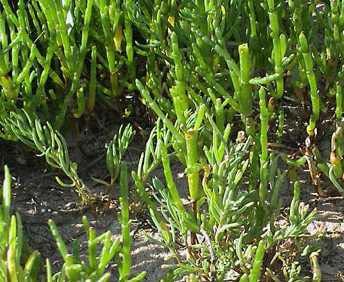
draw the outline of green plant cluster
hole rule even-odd
[[[143,272],[133,277],[131,274],[131,256],[130,256],[131,244],[128,197],[128,170],[124,163],[121,167],[120,183],[121,197],[120,203],[121,209],[121,214],[119,220],[122,225],[122,233],[120,238],[114,240],[113,234],[109,231],[97,236],[95,229],[90,224],[86,216],[83,217],[83,224],[87,237],[87,260],[86,263],[80,252],[80,241],[74,240],[70,251],[62,238],[53,220],[48,221],[51,232],[56,241],[58,249],[63,259],[63,264],[60,271],[53,273],[50,261],[46,258],[46,277],[43,281],[52,282],[54,281],[59,282],[69,281],[79,282],[83,281],[96,282],[100,281],[103,282],[110,281],[111,275],[108,269],[111,264],[118,263],[119,267],[119,281],[125,281],[138,282],[143,280],[147,273]],[[7,165],[5,168],[5,177],[3,185],[0,206],[0,232],[1,236],[0,247],[0,280],[6,282],[30,282],[41,281],[41,258],[38,251],[34,251],[29,255],[30,249],[24,238],[21,219],[19,214],[11,215],[11,176]]]
[[[235,274],[240,281],[321,281],[317,252],[306,244],[306,229],[317,214],[300,201],[301,185],[298,172],[305,168],[309,169],[311,181],[321,196],[324,192],[320,184],[328,179],[337,192],[344,193],[343,73],[344,1],[258,0],[141,0],[19,1],[14,6],[12,1],[0,0],[0,78],[1,94],[0,121],[2,138],[21,141],[45,157],[49,165],[62,170],[71,183],[67,184],[58,179],[59,184],[75,189],[84,205],[94,201],[95,197],[77,174],[77,164],[69,159],[67,145],[61,133],[71,119],[81,120],[101,114],[96,106],[102,105],[121,114],[123,109],[133,108],[133,100],[139,99],[156,119],[136,168],[129,175],[124,158],[135,133],[131,126],[122,127],[107,147],[105,161],[111,182],[93,179],[115,190],[119,179],[122,232],[122,247],[106,233],[97,237],[85,218],[84,226],[88,236],[90,257],[87,265],[79,260],[77,248],[70,255],[54,224],[50,225],[65,263],[56,281],[107,281],[109,274],[105,272],[108,264],[117,254],[121,254],[120,280],[128,282],[131,264],[128,201],[128,182],[131,176],[139,199],[149,212],[151,221],[159,233],[159,242],[169,249],[174,259],[166,275],[166,282],[186,278],[190,281],[223,281]],[[281,216],[282,204],[279,194],[287,187],[292,187],[292,198],[285,226],[275,224]],[[290,148],[286,136],[291,133],[296,135],[300,153],[295,154],[274,148]],[[185,187],[178,186],[172,164],[178,164],[182,171]],[[308,258],[313,272],[307,277],[301,269],[301,259]],[[318,146],[325,138],[330,141],[330,155],[320,151]],[[95,243],[103,244],[103,250],[96,264]],[[14,240],[16,223],[14,218],[7,238]],[[331,124],[332,136],[322,132],[325,121]],[[280,250],[285,242],[292,242],[288,254]],[[4,265],[10,270],[13,263],[9,252]],[[154,171],[160,167],[163,171],[162,177],[154,177]],[[3,220],[9,224],[8,209]],[[36,274],[30,267],[27,275]],[[10,242],[4,248],[12,249]],[[133,282],[143,278],[140,274]]]
[[[108,101],[112,98],[123,96],[123,93],[132,89],[132,80],[135,76],[136,70],[133,55],[133,37],[132,24],[128,19],[124,1],[114,1],[111,5],[106,1],[19,1],[14,8],[12,1],[1,1],[0,28],[1,38],[0,72],[3,97],[9,108],[19,104],[29,112],[38,112],[42,118],[50,120],[57,129],[63,126],[67,115],[71,115],[77,119],[84,115],[93,112],[97,95],[99,100]]]

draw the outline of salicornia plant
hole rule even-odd
[[[293,255],[300,253],[306,228],[314,215],[300,202],[301,187],[298,172],[307,166],[312,182],[321,197],[325,195],[320,186],[327,176],[332,184],[326,186],[344,194],[344,127],[343,123],[344,33],[344,0],[316,1],[288,0],[246,0],[163,0],[48,0],[16,1],[0,0],[0,135],[2,139],[20,141],[45,158],[48,164],[63,171],[70,183],[57,178],[60,185],[74,188],[84,203],[90,203],[96,198],[78,175],[78,165],[70,160],[64,133],[75,125],[79,128],[102,124],[103,117],[126,124],[128,115],[148,136],[145,148],[132,175],[139,197],[146,206],[152,222],[160,234],[160,240],[170,251],[175,260],[166,278],[173,281],[186,276],[192,281],[223,281],[234,271],[238,281],[299,281],[303,279],[300,261]],[[76,249],[70,252],[51,221],[50,225],[64,260],[64,268],[54,276],[49,262],[47,267],[48,281],[108,281],[107,267],[114,261],[119,263],[119,281],[130,281],[131,258],[130,253],[131,238],[128,205],[128,183],[125,156],[134,135],[132,126],[118,125],[119,131],[107,145],[106,156],[107,181],[95,180],[120,193],[122,242],[114,240],[108,232],[98,236],[84,218],[84,225],[88,238],[88,262],[82,261]],[[290,204],[280,202],[280,191],[285,188],[284,182],[293,184],[293,197],[284,227],[275,222],[281,217],[280,209]],[[9,217],[7,194],[4,198],[4,218],[9,233],[4,238],[11,240],[20,233],[20,219]],[[303,258],[309,259],[314,281],[321,281],[317,251],[304,251]],[[13,269],[13,245],[4,243],[9,252],[8,261]],[[282,253],[278,249],[285,241],[291,244],[291,252]],[[318,144],[327,146],[329,150],[320,151]],[[162,169],[162,173],[153,176],[156,169]],[[1,259],[7,270],[7,257]],[[95,247],[100,244],[102,252]]]
[[[0,280],[6,282],[14,281],[15,282],[19,281],[32,282],[38,281],[39,277],[40,263],[40,254],[36,251],[32,252],[29,257],[23,257],[23,251],[26,246],[23,232],[23,228],[20,216],[18,213],[15,215],[11,215],[11,175],[7,166],[5,166],[5,176],[0,195]]]
[[[162,132],[163,128],[157,128],[157,134],[163,138],[159,143],[164,172],[164,181],[153,177],[148,183],[141,177],[142,171],[134,172],[134,179],[139,193],[150,211],[153,221],[160,233],[162,242],[170,249],[177,263],[171,270],[170,275],[175,279],[193,274],[198,279],[210,280],[215,279],[222,280],[226,273],[235,269],[239,262],[241,272],[253,277],[259,277],[265,272],[260,270],[265,248],[272,248],[290,236],[300,236],[313,217],[315,213],[307,214],[304,209],[300,212],[298,200],[299,194],[295,193],[295,202],[292,208],[294,216],[288,228],[279,230],[270,225],[273,221],[271,217],[261,213],[261,203],[257,191],[247,191],[245,182],[250,166],[248,155],[252,143],[251,139],[244,143],[226,145],[222,140],[217,148],[212,146],[204,149],[206,159],[202,166],[196,164],[192,167],[186,167],[186,176],[190,181],[190,170],[194,173],[202,169],[202,176],[198,183],[203,194],[197,194],[197,205],[192,205],[195,195],[190,193],[190,203],[186,202],[181,198],[180,189],[177,185],[171,169],[171,159],[168,155],[166,148],[171,137]],[[273,175],[273,168],[267,165],[264,167],[270,171],[269,184],[273,186],[273,191],[270,196],[265,195],[264,208],[270,207],[272,212],[277,213],[276,202],[279,188],[282,184],[281,178]],[[263,240],[258,249],[255,260],[251,260],[256,248],[252,248],[257,237]],[[160,195],[158,202],[151,198],[145,189],[146,185],[151,188],[153,193]],[[180,248],[187,248],[187,258],[183,257]],[[253,244],[247,251],[242,250],[244,241],[246,246]],[[253,270],[251,274],[247,265],[251,265]],[[146,154],[155,155],[149,149]],[[188,181],[189,188],[195,183]],[[271,232],[265,233],[264,228],[268,228]],[[233,245],[241,244],[233,250]],[[145,154],[142,159],[149,158]],[[266,236],[271,239],[262,239]],[[187,150],[186,154],[192,153]]]
[[[56,177],[57,182],[64,187],[71,187],[77,192],[84,204],[90,203],[93,197],[81,179],[78,175],[77,170],[78,168],[76,163],[70,160],[66,142],[61,133],[53,129],[50,123],[43,124],[39,119],[31,116],[26,111],[19,111],[17,112],[12,112],[7,116],[3,116],[0,122],[6,135],[19,140],[37,152],[40,156],[45,157],[48,164],[54,168],[61,169],[71,182],[67,183],[63,182],[59,177]]]
[[[318,90],[316,78],[313,67],[313,63],[312,54],[309,48],[306,36],[302,32],[299,37],[299,42],[304,61],[305,68],[307,77],[309,82],[310,90],[310,94],[312,106],[312,112],[308,127],[307,126],[307,131],[309,135],[314,135],[314,131],[316,126],[316,123],[319,118],[320,112],[320,99],[318,94]]]
[[[87,262],[81,255],[80,245],[78,240],[74,241],[70,252],[53,220],[49,220],[49,226],[63,260],[63,265],[60,272],[52,274],[50,262],[47,260],[47,281],[92,281],[96,282],[100,281],[104,282],[109,281],[114,276],[108,269],[111,264],[119,260],[119,281],[126,281],[137,282],[143,280],[146,273],[143,272],[131,278],[131,238],[130,229],[129,208],[128,199],[129,195],[128,176],[128,168],[123,164],[120,168],[120,200],[121,214],[119,218],[122,230],[121,238],[114,239],[114,235],[109,231],[97,236],[95,228],[91,227],[89,221],[85,215],[82,220],[84,229],[87,236],[87,252],[86,254]]]
[[[135,132],[129,123],[124,129],[122,125],[117,133],[107,147],[106,160],[106,165],[111,177],[110,185],[113,185],[119,176],[121,164],[123,160],[124,155],[126,152],[131,142]]]

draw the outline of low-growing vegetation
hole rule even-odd
[[[344,0],[314,1],[288,0],[140,0],[20,0],[16,1],[0,0],[0,135],[6,147],[21,145],[30,158],[42,157],[63,193],[71,189],[77,196],[76,207],[90,210],[99,217],[109,211],[121,226],[119,234],[107,231],[99,235],[85,215],[81,218],[85,240],[67,242],[51,216],[48,225],[60,256],[59,262],[52,267],[51,258],[42,256],[26,239],[25,224],[12,201],[11,176],[6,165],[0,204],[0,281],[150,281],[149,271],[136,273],[133,269],[132,252],[134,231],[131,224],[133,220],[147,223],[155,235],[147,238],[170,252],[159,278],[163,281],[325,281],[321,269],[321,231],[308,232],[317,217],[317,211],[308,199],[315,191],[317,200],[344,196],[344,130],[343,126],[344,28]],[[72,153],[76,147],[93,166],[82,145],[84,130],[92,133],[97,141],[106,135],[107,142],[103,150],[92,155],[103,172],[101,177],[89,175],[85,180],[85,170]],[[104,124],[104,120],[117,128],[115,134]],[[114,205],[119,212],[119,216],[109,207]],[[11,164],[11,172],[16,174],[16,166]],[[344,275],[338,272],[333,281]],[[135,150],[137,158],[128,156]],[[14,197],[22,191],[18,186]],[[94,144],[87,144],[91,152]]]

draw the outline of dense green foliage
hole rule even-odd
[[[91,205],[97,198],[79,177],[76,163],[70,160],[64,135],[70,123],[83,121],[102,114],[104,108],[121,116],[136,118],[136,107],[147,107],[156,121],[137,166],[131,175],[141,203],[148,208],[152,223],[159,232],[161,243],[171,251],[174,261],[166,275],[168,282],[187,276],[190,281],[224,281],[233,270],[241,281],[321,281],[316,252],[304,240],[306,228],[316,215],[300,202],[301,186],[298,174],[305,168],[309,169],[311,181],[320,195],[325,195],[320,182],[329,179],[337,193],[344,192],[343,93],[344,1],[254,0],[141,0],[71,0],[17,1],[0,0],[0,114],[1,138],[20,141],[46,158],[48,164],[63,171],[70,183],[57,179],[60,185],[75,189],[84,205]],[[52,221],[50,225],[64,261],[63,269],[55,276],[58,281],[108,281],[107,265],[116,254],[121,254],[120,281],[129,281],[131,261],[130,250],[131,245],[128,200],[130,178],[124,156],[135,133],[131,125],[121,128],[107,147],[105,160],[110,179],[109,183],[99,179],[94,180],[120,192],[122,243],[110,240],[109,232],[97,237],[85,218],[84,224],[89,240],[89,264],[81,263],[75,249],[71,256]],[[13,269],[13,237],[21,236],[19,215],[10,219],[7,189],[3,199],[3,222],[5,239],[1,248],[2,269],[8,269],[10,275],[36,276],[33,265],[37,255],[29,258],[30,268]],[[294,187],[286,225],[277,225],[283,205],[279,193],[287,187]],[[178,164],[182,171],[186,187],[179,187],[171,164]],[[314,277],[302,271],[300,258],[308,256]],[[326,139],[331,143],[330,154],[318,150],[318,144]],[[278,251],[285,241],[292,242],[288,255]],[[94,254],[97,243],[103,245],[103,251],[97,259]],[[153,173],[159,166],[164,174],[158,179]],[[325,121],[330,127],[332,136],[323,130]],[[277,149],[297,147],[293,152]],[[143,278],[140,274],[134,282]]]

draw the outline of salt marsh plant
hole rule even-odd
[[[109,281],[114,275],[110,273],[108,269],[112,263],[119,262],[119,281],[125,281],[138,282],[143,280],[146,273],[144,272],[132,277],[130,272],[131,268],[131,256],[130,252],[131,248],[130,222],[129,217],[128,190],[128,170],[126,165],[121,165],[120,174],[120,200],[121,214],[118,221],[121,223],[122,232],[120,238],[114,239],[110,231],[108,231],[100,235],[96,235],[96,230],[90,226],[88,219],[84,216],[82,220],[87,238],[87,263],[81,254],[80,247],[80,242],[77,240],[73,241],[71,253],[66,244],[62,238],[53,220],[49,220],[49,226],[63,260],[63,265],[60,271],[56,274],[52,274],[51,266],[48,259],[46,263],[47,271],[47,281],[85,281],[104,282]]]
[[[70,122],[81,122],[115,110],[122,117],[122,109],[135,108],[130,104],[133,100],[142,102],[139,107],[149,109],[147,115],[156,119],[133,177],[137,190],[161,236],[161,241],[170,249],[178,263],[170,272],[173,278],[197,272],[202,279],[223,279],[230,269],[236,270],[242,281],[255,281],[264,276],[277,281],[299,279],[300,267],[297,261],[284,261],[276,250],[283,241],[302,237],[303,231],[314,215],[300,203],[300,186],[296,171],[307,166],[312,182],[317,188],[327,176],[339,193],[343,193],[344,150],[343,143],[343,72],[344,1],[261,0],[257,1],[218,0],[176,1],[147,0],[143,1],[123,0],[16,1],[0,0],[0,121],[2,138],[21,141],[45,156],[49,164],[62,170],[72,183],[59,183],[74,188],[85,202],[92,197],[77,173],[77,165],[69,159],[67,148],[62,134]],[[120,180],[124,154],[133,135],[132,127],[122,127],[107,147],[106,164],[111,180],[106,185],[112,187]],[[294,186],[287,227],[279,227],[274,224],[280,213],[279,193],[284,181]],[[182,191],[175,180],[174,163],[182,167],[186,190]],[[317,148],[326,138],[331,141],[330,157]],[[320,280],[315,252],[311,258],[315,280]],[[128,234],[128,214],[123,201],[123,229]],[[160,167],[164,170],[161,178],[152,177],[153,170]],[[128,266],[120,268],[122,280],[127,280]],[[125,248],[124,260],[130,265],[129,248]],[[279,263],[285,266],[282,274],[273,267]],[[188,261],[178,252],[182,247],[186,250]],[[284,160],[289,173],[279,171]],[[88,266],[81,265],[82,272],[89,271]],[[97,111],[100,102],[105,110]],[[330,135],[324,126],[332,130]]]
[[[142,81],[159,107],[171,116],[175,115],[179,123],[185,124],[188,119],[187,110],[204,102],[220,100],[226,116],[236,124],[236,116],[241,115],[242,128],[249,135],[254,135],[256,124],[254,120],[259,98],[254,93],[263,84],[268,90],[268,105],[272,121],[280,117],[281,105],[285,100],[292,101],[290,106],[303,106],[309,122],[305,130],[310,137],[312,147],[316,143],[317,127],[322,124],[321,113],[330,114],[330,107],[324,106],[327,100],[321,101],[322,97],[337,93],[337,117],[341,109],[341,84],[343,55],[340,47],[343,28],[343,2],[338,0],[318,4],[311,2],[303,3],[298,0],[282,1],[274,0],[238,2],[233,0],[205,1],[131,1],[127,0],[107,1],[32,1],[26,5],[24,0],[12,5],[11,1],[1,0],[0,31],[1,35],[0,76],[2,111],[14,111],[18,107],[23,108],[30,114],[34,112],[43,120],[49,120],[54,129],[59,129],[71,121],[80,120],[84,116],[93,113],[98,102],[107,104],[117,111],[129,107],[121,105],[123,95],[136,90],[135,78]]]
[[[1,190],[0,201],[0,279],[5,282],[10,281],[20,281],[31,282],[38,281],[40,266],[40,254],[36,251],[32,252],[29,256],[25,255],[27,247],[23,233],[23,228],[20,215],[19,214],[11,215],[11,199],[12,195],[11,190],[11,175],[7,166],[5,166],[5,177],[3,182],[3,186]]]
[[[92,196],[86,186],[78,175],[77,170],[78,168],[76,163],[70,160],[67,145],[65,139],[58,131],[53,129],[50,123],[42,124],[39,119],[31,116],[25,111],[19,111],[17,112],[12,112],[7,116],[3,116],[0,122],[4,129],[4,134],[7,138],[11,138],[15,140],[19,140],[29,147],[37,152],[39,156],[44,157],[49,165],[54,168],[62,170],[66,176],[72,182],[68,183],[63,182],[59,177],[55,177],[60,186],[73,188],[80,197],[82,203],[86,204],[92,202]]]
[[[121,1],[116,1],[110,5],[107,1],[32,1],[28,3],[22,0],[13,8],[11,1],[4,0],[0,2],[2,8],[0,16],[1,48],[0,62],[1,76],[0,83],[4,95],[2,99],[10,100],[15,105],[21,99],[21,106],[28,111],[34,111],[50,121],[56,129],[62,127],[66,118],[71,115],[78,119],[86,113],[93,111],[97,93],[102,93],[102,100],[114,99],[120,97],[123,89],[131,88],[130,81],[135,74],[135,69],[132,27],[127,15],[121,6],[126,4]],[[123,66],[128,66],[126,70]]]
[[[113,236],[110,231],[97,236],[95,229],[90,224],[85,215],[82,220],[87,238],[87,264],[84,260],[80,249],[79,240],[73,241],[71,252],[69,252],[68,247],[62,238],[53,220],[49,220],[48,224],[64,262],[61,270],[54,274],[49,260],[46,261],[46,281],[50,282],[57,281],[109,281],[112,276],[108,269],[111,263],[119,262],[119,281],[130,281],[135,282],[142,281],[145,276],[145,272],[140,273],[134,277],[131,273],[131,258],[130,254],[131,246],[128,194],[128,170],[126,165],[121,165],[120,180],[120,198],[121,214],[118,221],[121,223],[122,231],[121,236],[114,240]],[[1,191],[0,214],[0,275],[1,281],[21,281],[34,282],[39,281],[40,273],[42,267],[39,252],[35,251],[28,255],[28,246],[25,240],[20,214],[11,215],[11,177],[8,167],[5,165],[5,177]],[[99,246],[102,246],[100,253]]]
[[[341,101],[342,53],[339,48],[343,27],[343,1],[331,1],[327,3],[319,3],[295,1],[268,1],[248,1],[240,3],[236,1],[198,1],[194,3],[169,1],[165,2],[138,3],[128,2],[129,14],[134,26],[147,37],[147,45],[139,44],[142,52],[147,58],[147,75],[146,86],[159,108],[185,126],[190,107],[194,109],[203,103],[214,103],[218,98],[224,105],[224,115],[237,125],[236,115],[241,115],[241,129],[245,129],[247,134],[253,136],[258,126],[254,119],[259,101],[257,90],[262,85],[268,90],[267,103],[271,117],[270,122],[285,123],[282,119],[287,108],[298,107],[303,108],[303,114],[309,121],[305,131],[309,137],[307,143],[307,158],[319,163],[322,158],[316,151],[318,127],[322,125],[322,116],[330,116],[333,105],[331,96],[336,96],[337,117],[342,108]],[[312,175],[320,175],[314,163],[310,168]],[[161,27],[164,23],[163,14],[168,20],[167,26]],[[283,137],[283,126],[281,131],[272,133]],[[148,27],[153,27],[152,32],[148,32]],[[170,110],[172,103],[176,111]],[[283,138],[279,138],[279,142],[284,143]],[[168,62],[165,69],[163,61]],[[153,65],[150,60],[156,60]],[[151,104],[149,99],[144,99]],[[166,99],[169,94],[170,100]]]
[[[189,191],[187,199],[181,196],[182,188],[177,185],[171,169],[171,160],[175,154],[170,151],[172,135],[160,123],[149,141],[150,147],[142,157],[139,170],[133,173],[138,192],[148,208],[155,226],[159,230],[161,243],[170,250],[176,264],[171,266],[169,276],[172,281],[187,276],[209,281],[213,279],[222,280],[229,272],[234,270],[244,277],[255,277],[256,281],[261,278],[265,271],[270,270],[272,277],[279,277],[274,271],[274,260],[267,262],[268,257],[264,254],[270,252],[287,239],[301,236],[309,223],[313,220],[314,212],[308,213],[307,208],[299,205],[299,184],[295,184],[295,192],[288,226],[284,228],[278,228],[273,223],[279,213],[278,191],[283,183],[283,174],[276,174],[276,162],[269,158],[262,171],[268,172],[268,177],[261,181],[259,191],[247,189],[252,185],[246,183],[249,178],[250,163],[249,154],[252,144],[252,138],[243,143],[226,145],[222,142],[216,147],[212,144],[208,148],[204,146],[204,155],[202,164],[196,163],[191,167],[186,162],[185,170]],[[157,161],[161,161],[164,172],[164,179],[153,178],[147,177],[149,169]],[[197,175],[197,193],[191,189],[195,183],[191,181]],[[160,155],[155,155],[151,147],[159,146]],[[263,185],[269,185],[271,190],[265,187],[265,194],[261,192]],[[260,269],[264,258],[264,269]],[[191,152],[187,150],[186,159]]]
[[[123,161],[124,155],[126,153],[135,133],[132,126],[129,124],[124,129],[122,125],[119,129],[118,133],[114,136],[112,141],[107,145],[106,160],[106,165],[108,170],[110,174],[110,181],[109,185],[112,187],[119,176],[120,172],[120,168]]]
[[[273,269],[274,260],[265,265],[265,269],[261,273],[262,261],[266,253],[285,240],[301,236],[309,223],[313,220],[314,212],[308,213],[307,208],[299,205],[299,184],[295,183],[295,191],[290,222],[287,228],[278,228],[274,224],[280,210],[279,192],[286,176],[277,170],[278,156],[268,152],[268,127],[270,115],[267,106],[265,89],[261,88],[259,92],[260,104],[260,122],[252,128],[248,137],[240,139],[236,145],[230,139],[231,127],[223,113],[223,107],[219,99],[208,107],[204,104],[197,106],[194,111],[191,106],[184,113],[183,119],[187,118],[184,123],[180,122],[177,113],[175,123],[164,114],[141,82],[137,81],[137,85],[148,104],[160,119],[148,140],[146,149],[141,158],[138,169],[133,176],[140,197],[147,205],[153,221],[160,234],[161,241],[171,252],[177,263],[170,272],[171,280],[186,276],[191,279],[222,280],[231,271],[235,270],[246,279],[258,280],[269,268]],[[177,186],[170,162],[175,158],[184,167],[188,191],[186,199],[181,198],[181,188]],[[161,161],[164,173],[164,180],[149,176],[152,169]],[[186,258],[180,253],[180,249],[186,249]],[[173,89],[171,95],[176,95]]]

